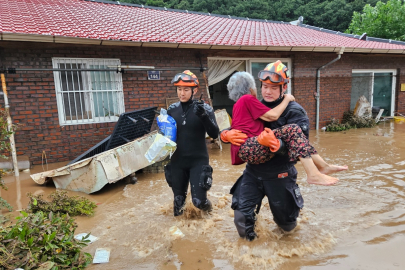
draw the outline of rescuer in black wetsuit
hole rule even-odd
[[[299,187],[296,182],[297,178],[297,171],[295,167],[296,162],[290,162],[288,155],[281,154],[287,149],[278,149],[281,153],[277,154],[267,162],[259,164],[247,164],[242,176],[237,181],[231,189],[232,199],[232,208],[234,211],[234,222],[240,236],[245,238],[250,241],[256,238],[256,234],[254,230],[256,217],[260,210],[262,199],[267,196],[274,221],[281,228],[286,231],[290,231],[296,227],[297,223],[297,218],[304,202]],[[263,82],[261,87],[263,99],[261,102],[269,108],[274,108],[282,102],[287,86],[289,76],[286,67],[277,61],[268,65],[264,71],[259,73],[259,79]],[[265,127],[272,129],[279,128],[287,124],[297,124],[301,128],[307,139],[309,135],[309,119],[304,109],[297,102],[290,102],[287,107],[277,121],[271,122],[265,122]],[[240,133],[229,130],[221,133],[221,138],[224,143],[230,142],[233,143],[244,138]],[[280,68],[275,68],[277,64]]]
[[[191,72],[187,70],[182,73],[176,74],[172,81],[176,89],[180,101],[170,105],[167,112],[171,116],[175,119],[177,126],[177,148],[173,155],[169,164],[165,166],[165,173],[166,179],[174,194],[174,216],[182,215],[186,199],[189,182],[191,187],[192,204],[203,211],[211,211],[212,207],[211,203],[207,197],[207,192],[210,188],[212,184],[212,168],[209,164],[209,158],[205,138],[207,133],[211,138],[216,139],[219,134],[219,130],[212,107],[199,100],[193,100],[193,95],[197,93],[199,85],[197,77]]]

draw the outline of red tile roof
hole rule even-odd
[[[100,40],[115,40],[143,42],[166,42],[170,43],[216,45],[249,46],[278,46],[290,48],[307,47],[341,47],[352,48],[352,52],[359,48],[390,50],[403,50],[394,52],[405,53],[405,43],[398,42],[394,44],[386,42],[367,41],[330,31],[326,32],[313,29],[315,27],[298,26],[287,23],[277,22],[267,22],[263,20],[255,20],[191,12],[160,9],[130,5],[82,0],[0,0],[0,33],[5,33],[35,34],[53,36],[86,38]]]

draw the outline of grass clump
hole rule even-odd
[[[84,253],[80,250],[91,241],[85,239],[77,240],[73,236],[77,225],[74,220],[67,214],[53,214],[51,211],[47,216],[44,212],[28,213],[21,211],[22,216],[17,217],[16,224],[4,227],[0,227],[0,261],[1,269],[11,269],[22,268],[26,270],[35,269],[49,270],[72,269],[83,269],[92,262],[92,256],[88,253]]]
[[[353,111],[346,111],[348,112],[344,112],[343,118],[341,123],[336,119],[332,118],[329,123],[326,127],[326,131],[332,132],[348,130],[348,129],[357,128],[368,128],[376,126],[379,123],[376,123],[374,118],[370,117],[359,117],[354,115]]]
[[[98,206],[93,202],[86,198],[79,196],[68,196],[67,191],[55,191],[47,197],[52,200],[50,202],[43,199],[43,195],[34,195],[29,192],[28,196],[30,200],[28,207],[29,211],[35,213],[41,211],[45,213],[54,212],[66,213],[72,216],[83,215],[90,216],[94,215],[94,209]]]

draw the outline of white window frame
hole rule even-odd
[[[372,108],[373,106],[374,84],[374,74],[377,73],[392,73],[393,75],[392,85],[391,102],[391,109],[390,116],[394,116],[395,106],[395,91],[397,70],[395,69],[352,69],[352,73],[371,73],[372,75],[371,89],[370,98],[370,102]]]
[[[292,66],[292,62],[291,58],[247,58],[227,57],[208,57],[208,60],[245,60],[246,72],[250,73],[255,79],[257,75],[258,74],[252,74],[252,65],[251,67],[252,62],[267,63],[271,63],[280,60],[280,61],[288,64],[288,68],[290,72],[290,79],[294,78],[293,77]],[[290,94],[292,91],[291,84],[292,86],[291,79],[289,84],[288,82],[288,87],[286,93]],[[260,86],[255,86],[259,89],[257,90],[260,91]]]
[[[69,125],[73,125],[97,123],[115,122],[119,120],[119,115],[125,112],[124,96],[123,91],[122,74],[114,71],[114,73],[109,74],[110,78],[106,78],[106,71],[99,77],[104,76],[104,80],[110,84],[113,89],[103,90],[94,90],[91,77],[93,72],[99,72],[97,71],[77,71],[81,76],[81,81],[78,85],[78,89],[74,89],[71,91],[63,91],[62,86],[61,71],[54,71],[54,78],[58,112],[60,126]],[[116,66],[121,65],[120,59],[94,58],[70,58],[56,57],[52,59],[53,69],[59,69],[59,64],[65,64],[82,65],[82,69],[89,69],[91,65],[98,65],[102,69],[106,68],[106,66]],[[66,116],[63,95],[67,92],[74,96],[75,107],[80,104],[81,110],[84,108],[92,113],[91,114],[75,111],[76,119],[72,119],[68,120]],[[93,101],[98,99],[101,93],[102,98],[102,106],[104,106],[104,94],[106,95],[105,99],[109,110],[111,110],[111,106],[117,109],[116,115],[96,116],[96,109]],[[112,97],[112,105],[110,105],[109,97]],[[73,108],[70,104],[70,97],[69,100],[69,108]],[[84,87],[80,90],[80,83]],[[81,119],[78,119],[80,115],[81,113]],[[72,115],[72,111],[70,111],[70,115]]]

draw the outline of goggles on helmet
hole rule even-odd
[[[287,79],[283,78],[280,74],[270,71],[266,70],[259,71],[258,78],[262,81],[270,80],[273,83],[279,84],[280,83],[288,83],[289,81],[287,77]]]
[[[181,81],[188,83],[194,83],[196,87],[198,84],[197,79],[187,74],[181,73],[179,73],[175,75],[171,82],[173,84],[177,83]]]

